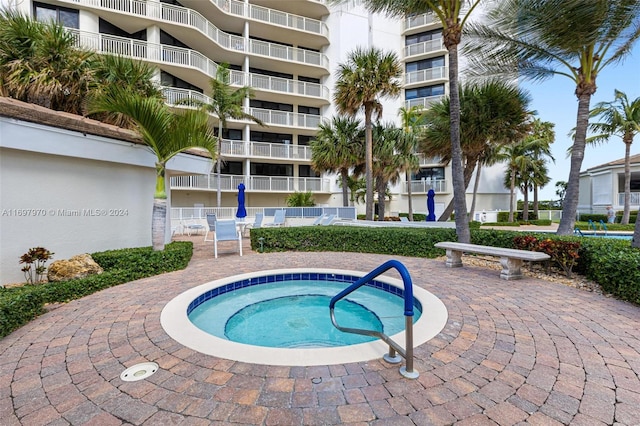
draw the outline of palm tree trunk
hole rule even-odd
[[[382,177],[376,177],[376,186],[378,197],[378,221],[384,221],[385,215],[386,204],[385,203],[385,194],[386,184]]]
[[[408,185],[407,189],[408,197],[408,217],[409,221],[413,221],[413,213],[412,198],[411,177],[411,171],[410,171],[408,172],[407,173],[407,181]]]
[[[152,227],[151,231],[152,235],[152,247],[154,251],[160,251],[164,250],[165,240],[166,218],[167,203],[166,199],[165,176],[165,169],[164,164],[156,163],[156,185],[152,213]]]
[[[476,202],[477,191],[479,186],[480,179],[482,167],[482,163],[478,162],[477,166],[476,177],[474,182],[474,186],[472,198],[472,202],[470,210],[470,219],[473,220],[475,210]]]
[[[529,208],[528,195],[529,189],[528,184],[525,184],[523,188],[522,189],[524,200],[522,217],[523,221],[528,221],[528,214]]]
[[[587,92],[582,94],[578,98],[578,106],[577,121],[574,141],[571,151],[571,156],[570,171],[564,200],[562,217],[557,232],[558,235],[571,235],[574,229],[579,198],[579,175],[584,156],[586,136],[587,132],[591,94]]]
[[[372,128],[372,123],[371,119],[372,115],[372,108],[367,104],[365,106],[365,144],[366,148],[365,153],[365,168],[366,196],[366,220],[373,220],[373,215],[374,211],[373,204],[374,186],[373,177],[373,151]]]
[[[515,176],[516,172],[513,168],[511,171],[510,192],[510,201],[509,220],[508,218],[509,223],[515,222],[514,221],[514,214],[515,182]]]
[[[456,233],[459,242],[466,243],[470,243],[471,239],[467,213],[466,200],[466,186],[464,182],[463,165],[463,160],[460,136],[460,104],[458,74],[458,47],[457,43],[448,43],[447,47],[449,56],[449,76],[450,98],[450,121],[451,143],[452,148],[451,153],[452,174],[453,188],[454,192],[453,197],[455,212]]]
[[[348,184],[348,177],[349,177],[347,169],[341,169],[342,188],[343,198],[343,207],[348,207],[349,205]]]
[[[630,215],[630,202],[631,192],[630,183],[631,179],[630,162],[630,156],[631,142],[625,141],[625,167],[624,172],[625,176],[624,187],[624,207],[622,219],[621,223],[625,225],[629,223]]]
[[[221,152],[220,154],[221,148],[221,144],[223,129],[222,125],[222,121],[219,121],[219,128],[217,142],[217,150],[218,156],[216,164],[217,188],[217,192],[216,196],[217,206],[219,209],[221,206]]]
[[[635,248],[640,248],[640,218],[637,218],[636,220],[633,237],[632,241],[631,246]]]
[[[533,200],[533,210],[535,218],[533,219],[535,220],[539,219],[538,197],[538,185],[534,183],[533,192],[534,199]]]
[[[472,175],[472,173],[477,164],[477,160],[467,163],[464,169],[463,176],[463,183],[465,193],[470,182]],[[438,219],[438,221],[447,221],[448,219],[454,211],[455,201],[455,196],[449,203],[445,209],[442,214]],[[466,204],[466,193],[465,195],[465,206]],[[468,223],[467,226],[468,229]]]

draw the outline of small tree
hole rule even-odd
[[[54,253],[52,253],[48,250],[42,247],[36,247],[30,249],[20,257],[19,263],[26,265],[20,270],[24,273],[27,284],[33,284],[38,283],[43,281],[44,274],[46,270],[45,263],[52,258]]]
[[[287,196],[286,200],[287,206],[292,207],[312,207],[316,205],[313,195],[311,191],[305,192],[295,192]]]

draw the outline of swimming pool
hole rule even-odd
[[[363,361],[379,358],[387,352],[388,345],[379,340],[362,343],[349,342],[347,346],[330,346],[332,342],[322,339],[308,347],[307,343],[295,341],[287,348],[260,346],[250,341],[236,342],[228,339],[229,324],[234,322],[233,316],[246,309],[247,315],[239,317],[241,322],[254,316],[257,303],[267,302],[277,309],[281,297],[287,297],[312,294],[330,298],[367,273],[355,271],[320,269],[283,269],[239,275],[210,282],[186,291],[169,302],[161,312],[161,323],[166,332],[176,341],[196,351],[223,358],[258,364],[300,366],[323,365]],[[413,286],[415,305],[425,313],[415,320],[413,333],[414,347],[436,336],[447,322],[447,309],[435,295],[417,286]],[[212,335],[189,320],[189,314],[195,313],[196,323],[200,306],[217,297],[234,303],[221,307],[221,318],[205,320],[203,328],[218,329]],[[403,281],[385,276],[380,276],[375,279],[378,290],[391,294],[402,294]],[[308,282],[302,291],[282,291],[282,286],[276,283],[307,279],[315,282],[310,290]],[[388,326],[387,311],[382,310],[383,316],[377,312],[378,308],[366,308],[362,311],[369,320],[374,317],[381,321],[383,328]],[[391,335],[392,339],[403,346],[405,330],[401,327]],[[402,303],[395,314],[404,323]],[[329,319],[328,298],[323,309]],[[293,321],[294,329],[297,323]]]

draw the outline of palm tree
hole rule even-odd
[[[403,129],[405,133],[404,137],[406,143],[412,145],[412,147],[407,146],[406,149],[414,155],[407,155],[405,163],[403,167],[407,176],[408,210],[408,219],[413,222],[412,187],[411,180],[413,172],[419,171],[419,160],[415,154],[418,146],[418,142],[417,133],[419,133],[420,126],[424,125],[424,111],[422,106],[412,106],[411,108],[401,107],[399,111]]]
[[[596,79],[603,69],[622,60],[630,51],[633,44],[640,36],[640,0],[503,0],[487,13],[486,19],[472,26],[466,39],[470,61],[470,68],[477,76],[514,75],[539,81],[558,75],[568,77],[575,83],[578,105],[575,136],[571,152],[571,162],[562,218],[557,233],[563,236],[573,233],[579,194],[579,175],[584,155],[589,115],[589,106],[592,95],[596,92]]]
[[[364,110],[365,124],[365,177],[367,189],[366,202],[366,220],[373,220],[373,155],[372,118],[375,114],[378,118],[382,113],[382,105],[379,98],[389,97],[393,98],[398,96],[401,90],[399,79],[402,73],[402,68],[395,53],[391,52],[386,53],[376,48],[363,49],[359,47],[350,53],[345,63],[339,64],[334,95],[333,99],[339,113],[355,116],[359,111]]]
[[[458,46],[461,41],[463,27],[481,0],[363,0],[368,9],[373,12],[383,12],[390,16],[395,16],[403,18],[410,15],[431,12],[440,20],[443,28],[443,42],[448,52],[449,71],[450,113],[450,154],[453,181],[456,230],[458,241],[468,243],[470,242],[470,233],[467,214],[463,155],[461,143],[460,105],[458,79]]]
[[[152,220],[152,244],[154,250],[163,250],[165,238],[167,199],[165,185],[165,171],[167,162],[176,155],[189,149],[198,147],[206,149],[214,160],[217,156],[216,147],[216,140],[208,124],[208,114],[201,110],[185,110],[179,113],[173,113],[163,101],[156,98],[148,98],[138,93],[128,91],[126,87],[113,85],[99,96],[92,99],[89,108],[90,113],[106,112],[127,115],[136,124],[136,129],[141,135],[143,141],[157,158],[156,165],[156,185],[154,197]]]
[[[534,200],[533,201],[533,206],[535,217],[538,218],[538,190],[548,184],[550,180],[546,163],[547,158],[554,162],[555,160],[551,153],[550,145],[555,141],[555,132],[554,130],[555,124],[548,122],[542,122],[539,118],[535,118],[532,122],[530,132],[527,136],[538,140],[538,143],[534,145],[534,149],[531,152],[532,159],[538,161],[532,170],[531,183],[532,183]]]
[[[469,184],[474,170],[479,161],[483,161],[495,145],[504,145],[520,139],[530,127],[527,121],[529,116],[528,107],[531,98],[526,92],[513,85],[499,81],[491,81],[476,85],[464,85],[459,96],[461,104],[461,116],[462,146],[464,163],[463,180],[465,191]],[[433,103],[425,114],[426,125],[421,133],[420,151],[432,155],[440,156],[445,164],[452,160],[450,134],[450,101],[448,97]],[[451,201],[439,219],[440,221],[447,220],[454,210],[455,200]]]
[[[53,22],[44,23],[36,21],[17,12],[8,9],[0,11],[0,94],[55,110],[78,114],[83,114],[84,101],[95,81],[93,75],[94,52],[77,48],[74,36],[61,25]]]
[[[362,160],[364,153],[362,142],[364,138],[363,131],[360,127],[360,122],[352,117],[346,118],[334,116],[329,124],[321,123],[315,138],[310,143],[312,154],[312,167],[319,172],[339,172],[341,179],[341,184],[343,195],[343,206],[349,206],[348,186],[349,170]]]
[[[612,135],[620,136],[625,145],[624,196],[624,209],[621,224],[629,224],[631,191],[630,152],[632,143],[636,134],[640,133],[640,97],[630,102],[625,93],[615,90],[614,95],[614,101],[598,103],[590,113],[590,117],[599,117],[601,121],[589,124],[590,131],[597,132],[597,134],[586,139],[588,143],[607,142]]]
[[[501,145],[487,144],[486,148],[479,156],[477,164],[471,206],[469,210],[469,217],[473,218],[474,216],[476,204],[477,194],[479,187],[482,169],[484,167],[490,167],[498,163],[502,162],[506,159],[501,148]]]
[[[507,160],[507,171],[505,174],[505,187],[510,188],[510,200],[509,204],[510,208],[508,222],[515,222],[514,212],[515,202],[515,187],[521,187],[522,179],[520,178],[530,166],[530,159],[529,155],[531,142],[526,140],[521,140],[504,147],[504,154]],[[525,204],[529,204],[527,199]]]
[[[211,102],[207,104],[201,105],[206,111],[212,113],[218,117],[218,125],[217,152],[220,153],[220,150],[223,131],[227,126],[227,119],[232,118],[238,120],[243,119],[250,120],[262,126],[264,123],[256,117],[246,112],[243,108],[243,100],[253,96],[253,89],[247,85],[237,89],[232,88],[230,82],[229,64],[222,64],[217,67],[216,76],[210,80],[211,96]],[[217,187],[217,207],[221,207],[221,156],[218,154],[216,165]],[[189,103],[198,103],[190,99]]]

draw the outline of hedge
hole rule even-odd
[[[404,256],[433,258],[444,255],[446,251],[432,247],[438,241],[457,241],[455,230],[450,228],[385,228],[338,226],[322,227],[259,228],[251,230],[251,242],[253,250],[260,251],[260,246],[265,252],[282,251],[335,251],[377,253]],[[476,244],[510,248],[514,248],[514,240],[516,236],[531,235],[541,239],[547,239],[575,242],[580,242],[579,256],[573,270],[598,283],[604,291],[624,300],[640,304],[640,250],[631,247],[629,241],[616,239],[564,236],[543,233],[502,230],[471,229],[471,243]]]
[[[166,245],[164,251],[153,251],[151,247],[116,250],[94,253],[90,256],[105,270],[102,274],[90,276],[82,279],[8,288],[0,288],[0,338],[5,336],[44,312],[44,304],[65,302],[83,297],[112,286],[163,273],[183,269],[187,266],[193,252],[193,244],[189,242],[173,242]]]

